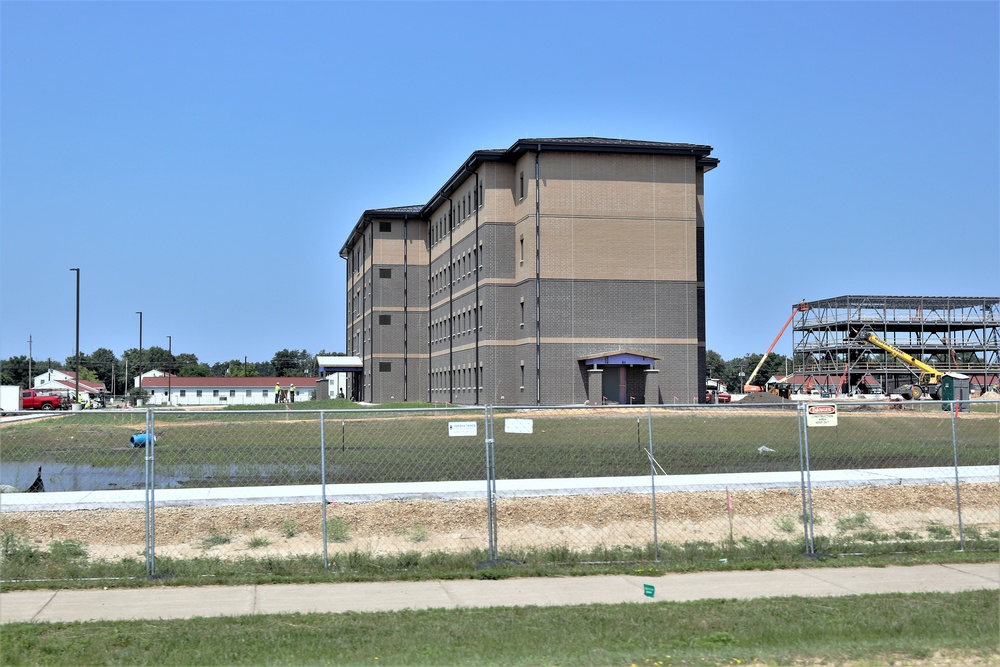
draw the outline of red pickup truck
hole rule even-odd
[[[46,394],[41,393],[34,390],[22,390],[21,397],[22,409],[27,410],[37,409],[46,410],[50,410],[63,409],[62,397],[58,395]]]

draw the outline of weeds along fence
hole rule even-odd
[[[837,412],[813,414],[806,404],[473,408],[246,411],[92,411],[8,416],[0,426],[0,579],[280,572],[292,569],[352,568],[378,557],[403,566],[448,555],[479,565],[498,562],[589,562],[759,558],[779,549],[810,555],[997,548],[1000,531],[1000,404],[974,400],[971,411],[955,413],[940,403],[829,403]]]

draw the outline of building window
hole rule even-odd
[[[229,393],[230,398],[231,397],[235,397],[236,395],[236,391],[235,389],[231,389]]]
[[[179,393],[180,398],[181,397],[185,397],[186,395],[186,390],[182,389],[181,389]]]
[[[525,236],[521,235],[519,241],[519,259],[521,264],[523,265],[524,259],[524,237]]]
[[[379,362],[379,372],[391,372],[392,368],[391,362]]]
[[[479,191],[478,208],[482,208],[484,204],[484,183],[481,182],[479,185]]]
[[[519,200],[523,200],[525,196],[525,184],[524,173],[522,170],[519,175]]]
[[[266,398],[268,395],[268,389],[264,389],[261,391],[261,395]]]
[[[196,393],[196,397],[201,398],[203,394],[203,391],[201,390],[197,390]]]
[[[219,393],[220,393],[218,389],[214,390],[213,391],[213,397],[219,397]]]
[[[525,308],[524,299],[522,298],[519,305],[520,307],[520,327],[524,328],[524,318]]]
[[[247,388],[245,396],[249,398],[252,397],[252,390],[248,389]]]
[[[392,279],[392,268],[379,268],[379,279]]]
[[[391,232],[392,222],[383,221],[379,223],[379,231],[382,233],[387,233]]]
[[[379,325],[391,325],[391,315],[385,314],[380,314],[378,321]]]

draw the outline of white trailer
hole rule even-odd
[[[15,412],[21,410],[21,387],[13,385],[0,385],[0,413]]]

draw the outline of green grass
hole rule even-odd
[[[231,539],[229,536],[212,533],[201,540],[201,548],[204,550],[208,550],[216,546],[219,546],[231,543]]]
[[[248,548],[253,549],[262,548],[270,545],[272,543],[267,538],[260,536],[253,536],[248,540],[247,545]]]
[[[860,512],[855,514],[837,518],[836,523],[837,529],[842,532],[866,528],[870,528],[872,524],[870,517],[866,513]]]
[[[939,522],[931,522],[926,529],[928,534],[932,539],[943,540],[951,539],[953,535],[951,528],[942,524]]]
[[[321,431],[316,401],[291,410],[155,413],[157,479],[190,486],[267,485],[319,483]],[[485,432],[482,409],[437,411],[409,407],[405,410],[377,410],[353,406],[323,413],[322,443],[325,447],[327,478],[330,483],[380,483],[476,479],[484,476]],[[499,479],[649,475],[650,423],[645,409],[604,411],[573,410],[515,414],[534,421],[533,434],[507,434],[503,422],[512,413],[498,408],[495,423],[496,471]],[[796,415],[788,410],[702,409],[655,411],[651,420],[653,456],[668,474],[739,473],[799,470],[799,438]],[[809,442],[811,470],[901,467],[949,467],[953,464],[952,421],[947,414],[932,413],[909,419],[877,412],[844,412],[836,429],[812,429]],[[4,432],[4,461],[41,461],[48,476],[75,464],[122,471],[142,471],[146,450],[127,448],[128,437],[145,426],[141,415],[104,413],[69,414],[7,426]],[[960,465],[998,465],[995,419],[959,419],[955,423]],[[449,421],[477,421],[478,435],[471,437],[448,437]],[[756,450],[763,445],[775,450],[764,455]]]
[[[995,590],[947,594],[896,594],[847,597],[722,600],[670,603],[406,611],[375,613],[269,615],[185,620],[6,624],[0,636],[0,656],[4,665],[162,664],[237,665],[612,665],[631,666],[773,664],[836,664],[852,660],[868,664],[932,664],[934,655],[996,658],[1000,611]]]
[[[299,534],[300,530],[297,521],[285,519],[282,523],[282,534],[287,540]]]
[[[341,543],[349,541],[351,538],[349,523],[344,519],[340,517],[333,517],[327,521],[327,532],[328,540],[334,542]]]

